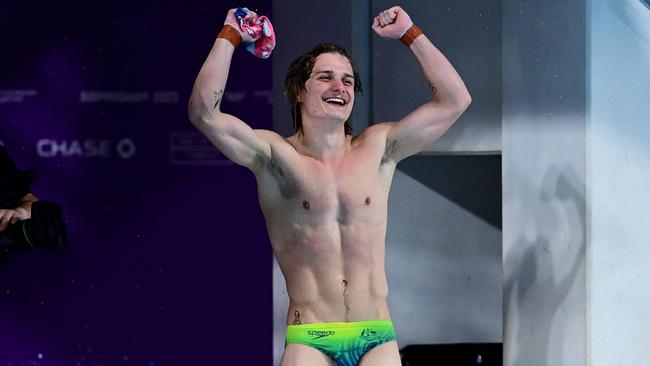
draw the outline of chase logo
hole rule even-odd
[[[37,152],[40,157],[47,157],[47,158],[59,156],[66,157],[76,157],[91,158],[96,157],[105,158],[109,158],[115,155],[123,159],[129,159],[136,153],[136,144],[130,139],[124,138],[118,141],[106,139],[97,140],[93,139],[79,140],[64,140],[42,139],[37,141]]]
[[[314,336],[313,340],[319,339],[325,337],[332,335],[335,335],[335,331],[330,331],[308,331],[307,334],[311,336]]]

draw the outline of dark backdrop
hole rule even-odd
[[[257,199],[254,176],[245,168],[229,163],[194,130],[186,116],[186,104],[196,75],[211,46],[228,9],[236,4],[207,1],[184,1],[169,5],[157,2],[40,2],[1,2],[0,9],[0,140],[20,167],[34,169],[40,176],[32,191],[40,198],[60,202],[67,222],[71,248],[59,254],[37,250],[24,251],[0,258],[0,365],[165,365],[270,364],[272,339],[271,250]],[[271,60],[258,60],[240,48],[236,51],[222,109],[237,115],[256,128],[271,128]],[[271,11],[270,0],[247,1],[248,6],[268,15]]]

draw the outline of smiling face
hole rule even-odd
[[[346,57],[337,53],[322,53],[316,59],[312,71],[299,98],[301,103],[302,115],[304,120],[327,120],[344,123],[349,118],[354,102],[354,87],[355,79],[352,66]]]

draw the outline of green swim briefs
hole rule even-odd
[[[307,345],[320,351],[326,355],[340,366],[355,366],[366,353],[378,345],[392,341],[396,339],[394,328],[391,320],[377,320],[373,321],[347,322],[318,323],[297,325],[288,325],[285,344],[296,343]]]

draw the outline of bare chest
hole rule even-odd
[[[373,209],[381,203],[382,199],[381,191],[376,178],[371,176],[372,172],[364,171],[348,171],[342,170],[332,171],[328,169],[315,168],[305,174],[304,179],[299,180],[296,185],[296,194],[293,200],[287,200],[286,205],[287,209],[308,218],[327,220],[335,220],[342,223],[368,218],[371,214]]]
[[[265,183],[258,180],[258,191],[261,206],[267,219],[288,220],[293,224],[316,224],[329,222],[348,223],[368,223],[382,219],[385,214],[390,180],[389,173],[379,168],[379,161],[369,156],[351,154],[338,164],[328,165],[307,157],[300,157],[284,169],[282,175],[273,178]]]

